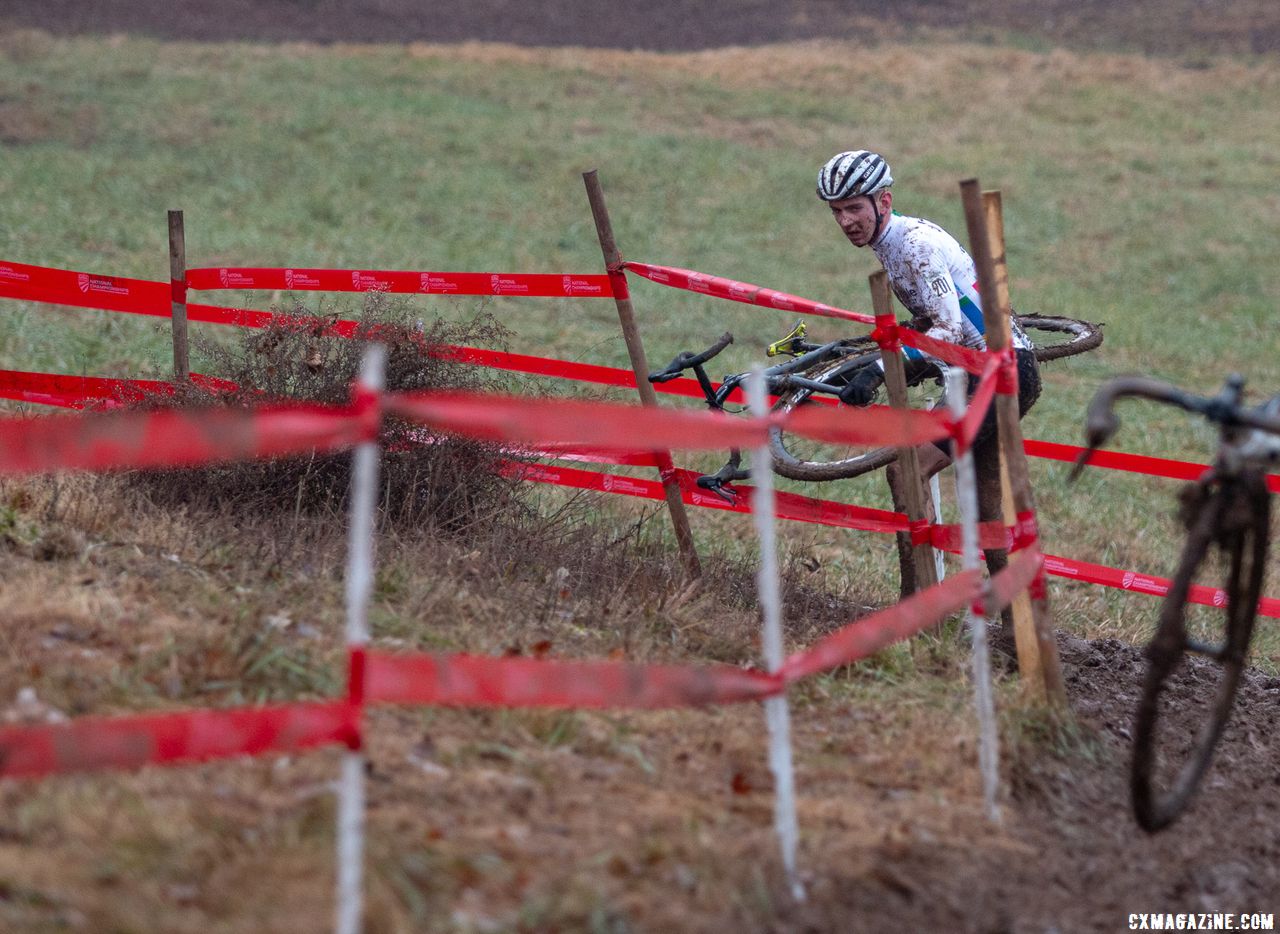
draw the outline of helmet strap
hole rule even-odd
[[[868,197],[872,206],[876,221],[872,234],[868,242],[869,245],[875,243],[879,235],[883,223],[884,215],[879,211],[875,194],[871,194],[866,196]]]

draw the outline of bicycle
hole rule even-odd
[[[1092,453],[1119,429],[1113,409],[1119,396],[1138,396],[1182,408],[1220,426],[1218,450],[1208,472],[1182,489],[1180,516],[1188,534],[1153,637],[1144,651],[1148,663],[1134,724],[1130,782],[1132,805],[1138,825],[1151,834],[1169,826],[1185,809],[1206,772],[1233,708],[1256,617],[1269,545],[1270,496],[1265,481],[1266,468],[1280,462],[1280,394],[1253,409],[1241,406],[1244,378],[1232,374],[1218,395],[1208,398],[1191,395],[1159,381],[1136,377],[1115,379],[1104,385],[1093,398],[1086,415],[1086,446],[1070,476],[1074,480]],[[1156,747],[1161,693],[1188,651],[1210,658],[1223,668],[1216,695],[1184,761],[1169,768],[1176,773],[1165,789],[1158,788]],[[1211,552],[1215,545],[1227,565],[1223,642],[1208,645],[1187,635],[1186,610],[1191,583]]]
[[[769,393],[777,399],[773,410],[787,412],[814,400],[815,395],[836,395],[861,368],[876,365],[880,355],[875,340],[869,336],[841,339],[817,345],[806,340],[806,324],[801,320],[786,337],[767,346],[768,357],[784,355],[794,358],[764,370]],[[883,467],[897,458],[897,448],[832,448],[774,428],[769,439],[775,473],[794,480],[819,481],[852,478]],[[1102,325],[1065,317],[1015,314],[1014,319],[1026,332],[1065,335],[1067,339],[1051,343],[1032,341],[1037,360],[1047,362],[1094,349],[1102,343]],[[727,375],[717,387],[706,374],[705,365],[734,341],[732,334],[727,333],[701,353],[682,352],[663,368],[647,375],[651,383],[667,382],[691,370],[701,386],[707,404],[712,410],[727,411],[727,403],[742,387],[750,373]],[[726,484],[748,478],[749,472],[742,469],[740,452],[732,451],[729,460],[718,472],[698,477],[697,484],[733,502],[732,489]],[[942,375],[934,365],[914,366],[908,382],[915,387],[932,379],[941,385]]]

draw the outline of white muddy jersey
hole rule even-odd
[[[895,214],[886,219],[885,228],[872,248],[884,267],[895,295],[916,320],[914,325],[932,337],[971,348],[985,349],[984,326],[975,267],[972,259],[956,239],[939,226],[927,220]],[[1014,347],[1028,349],[1032,345],[1016,323],[1011,321]],[[921,353],[906,347],[907,356],[919,358]]]

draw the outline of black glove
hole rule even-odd
[[[873,364],[863,368],[856,373],[846,386],[839,391],[839,399],[847,405],[865,406],[871,403],[877,389],[883,381],[883,371],[877,366]]]

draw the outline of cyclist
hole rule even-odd
[[[927,220],[893,213],[892,173],[884,157],[866,150],[839,152],[818,171],[817,195],[830,206],[834,218],[849,242],[859,248],[870,247],[884,267],[894,294],[912,316],[911,326],[932,337],[972,348],[987,349],[975,265],[960,243],[941,227]],[[1040,393],[1041,382],[1031,343],[1015,322],[1011,322],[1018,371],[1020,415],[1025,415]],[[866,367],[853,377],[839,395],[846,404],[868,406],[883,379],[883,362],[877,367]],[[904,350],[908,381],[913,383],[945,371],[946,363],[907,346]],[[927,480],[951,462],[950,443],[945,441],[917,448],[923,480]],[[975,445],[975,455],[985,464],[992,463],[996,425],[993,406],[984,422]],[[899,533],[904,595],[915,591],[914,564],[910,559],[910,535]],[[905,511],[904,483],[896,461],[886,469],[895,511]],[[970,376],[970,394],[978,381]]]

